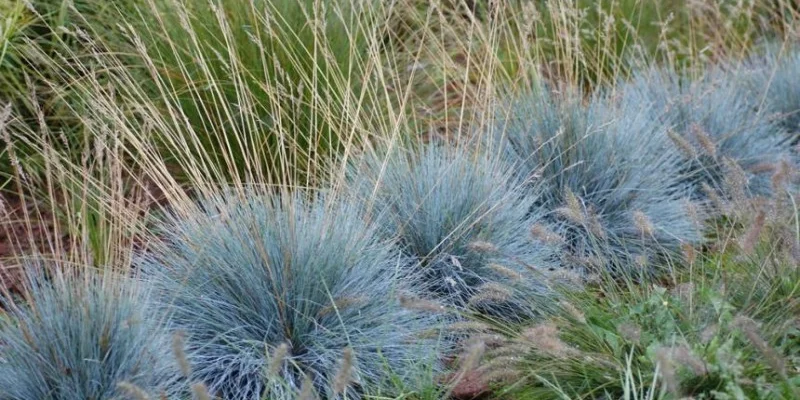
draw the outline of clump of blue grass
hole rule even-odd
[[[552,294],[550,288],[556,250],[552,244],[533,238],[530,232],[533,226],[541,222],[541,213],[533,207],[536,195],[523,196],[521,185],[503,163],[496,157],[455,147],[432,144],[409,152],[400,151],[364,156],[355,163],[350,180],[353,191],[360,194],[367,207],[379,214],[383,235],[397,240],[408,261],[404,265],[415,284],[426,290],[426,298],[459,310],[508,321],[519,321],[537,317],[541,311],[534,306],[536,298],[549,298]]]
[[[640,74],[622,88],[623,101],[633,104],[653,103],[652,118],[669,127],[668,134],[685,159],[690,163],[684,175],[694,189],[694,199],[708,199],[708,189],[733,197],[772,196],[771,176],[778,162],[790,159],[789,148],[789,138],[777,123],[765,113],[759,112],[757,96],[747,96],[738,83],[730,81],[731,75],[716,71],[694,80],[686,78],[673,72],[649,70]]]
[[[129,399],[125,384],[153,398],[170,397],[180,393],[181,385],[177,365],[170,352],[170,338],[161,319],[151,306],[149,292],[133,280],[108,273],[81,272],[77,275],[53,269],[53,273],[46,277],[40,264],[28,265],[26,304],[17,304],[7,297],[3,302],[10,318],[0,318],[0,398],[22,400],[57,399]]]
[[[172,327],[186,332],[187,355],[192,366],[192,379],[206,384],[211,394],[228,399],[292,399],[303,393],[315,392],[326,398],[357,398],[389,379],[412,379],[422,361],[435,356],[437,316],[423,314],[400,306],[400,294],[416,295],[396,269],[399,255],[392,243],[378,239],[375,227],[363,220],[356,206],[315,196],[305,199],[299,195],[263,195],[253,192],[245,194],[231,193],[205,198],[196,212],[167,218],[162,234],[163,240],[139,261],[160,293],[162,304],[169,309]]]
[[[562,265],[590,272],[652,272],[657,260],[675,253],[683,243],[693,243],[701,240],[697,219],[687,198],[689,190],[682,182],[682,168],[685,163],[668,141],[663,124],[651,118],[647,101],[640,104],[615,104],[610,98],[597,94],[585,105],[577,95],[565,94],[557,97],[544,87],[533,89],[527,94],[514,100],[487,137],[522,179],[540,182],[534,188],[537,201],[532,209],[545,215],[545,219],[563,241]]]
[[[795,46],[780,47],[774,45],[767,47],[762,55],[753,58],[742,67],[745,71],[744,77],[749,88],[761,107],[762,111],[776,119],[779,125],[791,136],[793,145],[800,141],[800,72],[800,50]]]

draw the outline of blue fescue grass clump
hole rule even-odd
[[[127,394],[119,384],[133,385],[148,395],[157,398],[163,395],[170,397],[180,392],[178,367],[170,349],[170,338],[161,320],[150,306],[148,292],[129,279],[105,273],[82,272],[77,276],[57,271],[46,279],[40,266],[29,265],[27,304],[15,304],[9,299],[4,299],[4,305],[10,314],[10,319],[0,319],[0,399],[32,400],[47,399],[128,399]]]
[[[376,212],[385,236],[397,239],[407,260],[405,266],[415,283],[426,290],[426,298],[463,311],[477,312],[481,315],[513,321],[535,317],[540,311],[529,307],[534,297],[548,296],[549,275],[554,266],[555,249],[549,244],[532,238],[531,229],[540,219],[540,213],[532,207],[536,195],[523,196],[518,181],[497,158],[448,146],[430,145],[412,153],[398,152],[363,157],[355,164],[350,182],[367,206]]]
[[[716,71],[693,81],[673,72],[650,70],[641,74],[622,87],[623,100],[632,104],[654,103],[653,118],[668,126],[668,134],[683,156],[691,163],[685,175],[688,181],[695,189],[695,198],[701,199],[708,198],[709,189],[733,197],[768,196],[773,194],[770,179],[776,163],[783,159],[789,160],[789,138],[776,122],[763,112],[758,112],[759,103],[757,97],[745,95],[738,84],[729,81],[730,75]]]
[[[514,101],[508,108],[509,114],[501,117],[489,137],[521,179],[537,181],[536,191],[539,199],[533,210],[544,210],[548,222],[556,228],[554,232],[563,242],[562,264],[592,271],[647,271],[662,256],[674,253],[684,243],[693,243],[701,239],[696,220],[702,217],[692,214],[693,208],[686,198],[688,191],[681,181],[681,169],[684,162],[666,140],[663,125],[649,117],[647,103],[636,105],[615,105],[610,99],[598,94],[585,106],[578,97],[568,94],[558,97],[541,87]]]
[[[794,145],[800,140],[800,51],[795,45],[784,49],[773,46],[765,49],[765,54],[753,59],[743,67],[745,73],[744,78],[755,100],[763,107],[761,111],[776,119],[778,123],[792,138]],[[742,78],[740,75],[735,78]]]
[[[291,399],[312,388],[324,398],[356,398],[376,387],[382,387],[391,379],[417,379],[416,371],[435,354],[437,317],[412,311],[399,305],[400,294],[414,294],[397,271],[398,255],[392,243],[378,239],[375,228],[361,219],[357,207],[316,196],[305,200],[299,195],[259,195],[254,192],[243,195],[228,194],[204,200],[196,213],[170,219],[163,232],[164,241],[141,261],[170,313],[173,327],[186,331],[187,354],[193,370],[192,379],[204,382],[212,394],[228,399]]]

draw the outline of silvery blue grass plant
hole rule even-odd
[[[750,90],[750,94],[763,108],[763,112],[769,117],[775,118],[780,126],[791,136],[793,144],[797,144],[800,128],[800,52],[796,46],[789,46],[782,48],[775,46],[770,46],[765,50],[765,54],[754,58],[743,67],[745,76],[733,76],[737,79],[744,79]]]
[[[170,314],[172,327],[185,331],[188,358],[192,366],[192,379],[206,383],[211,394],[227,399],[290,399],[313,392],[324,398],[359,398],[363,392],[386,384],[389,379],[414,380],[422,365],[436,365],[435,353],[438,317],[401,307],[400,296],[416,297],[398,266],[400,256],[391,242],[380,239],[374,226],[365,222],[356,207],[317,196],[307,200],[298,195],[230,194],[203,200],[200,211],[181,217],[170,217],[163,232],[164,241],[139,262],[159,291],[160,300]]]
[[[173,398],[181,389],[178,367],[170,348],[170,336],[165,329],[163,321],[150,303],[150,292],[131,279],[110,273],[97,273],[87,270],[78,273],[62,272],[53,267],[51,277],[45,277],[41,265],[27,265],[27,304],[14,303],[7,298],[2,302],[9,313],[8,318],[0,318],[0,399],[29,400],[54,399],[97,400],[138,398],[125,389],[125,385],[154,398]]]
[[[541,221],[541,213],[532,207],[537,194],[523,195],[519,184],[509,170],[495,157],[451,147],[431,144],[418,151],[407,153],[400,151],[364,156],[354,163],[350,183],[369,209],[374,210],[381,225],[383,236],[397,240],[405,257],[404,268],[414,283],[424,289],[426,298],[460,311],[476,312],[484,316],[513,321],[518,321],[538,316],[541,310],[532,305],[536,299],[552,295],[548,287],[552,281],[556,248],[549,243],[533,238],[531,228]]]
[[[512,102],[508,108],[508,114],[500,116],[488,140],[505,158],[520,180],[537,182],[532,187],[537,200],[530,212],[544,213],[546,222],[555,227],[554,233],[541,229],[538,234],[561,242],[564,252],[560,261],[565,265],[587,271],[608,270],[648,270],[660,256],[675,252],[683,243],[697,242],[700,238],[698,225],[701,214],[687,199],[688,190],[682,182],[681,168],[685,163],[667,140],[664,126],[648,114],[649,102],[616,105],[611,99],[597,94],[585,106],[577,96],[565,94],[559,98],[544,88],[538,88]]]
[[[740,85],[730,82],[731,75],[719,73],[711,73],[693,81],[672,72],[649,70],[640,74],[621,88],[623,101],[632,104],[653,103],[651,117],[668,127],[667,133],[683,156],[690,164],[684,175],[687,182],[695,188],[695,198],[700,199],[714,198],[708,192],[722,193],[729,197],[747,198],[755,195],[767,196],[772,194],[771,177],[777,163],[791,158],[789,152],[789,137],[774,120],[764,113],[758,111],[759,102],[756,96],[749,96],[742,92]]]

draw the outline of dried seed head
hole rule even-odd
[[[717,155],[717,149],[715,144],[713,141],[702,128],[695,124],[692,126],[692,130],[701,148],[709,155],[715,159]]]
[[[671,289],[671,294],[679,299],[683,302],[688,304],[690,301],[692,296],[695,291],[695,286],[693,282],[686,282],[677,285]]]
[[[711,202],[714,207],[718,210],[722,212],[727,212],[728,207],[726,202],[719,196],[718,192],[707,183],[703,182],[701,185],[701,189]]]
[[[486,346],[501,346],[507,343],[507,339],[503,335],[492,333],[480,333],[470,337],[469,341],[473,343],[477,342],[481,342]]]
[[[569,315],[577,321],[582,324],[586,324],[585,314],[580,311],[571,303],[564,300],[562,300],[558,303],[561,305],[562,309],[566,311]]]
[[[716,324],[712,324],[704,328],[700,335],[701,342],[705,344],[709,343],[718,332],[718,328],[720,327]]]
[[[512,291],[508,288],[498,283],[490,282],[480,286],[477,293],[469,299],[469,304],[477,304],[485,302],[503,302],[509,300],[512,296]]]
[[[689,217],[694,227],[698,229],[703,229],[704,223],[701,217],[699,212],[697,203],[687,198],[684,201],[684,208],[688,217]]]
[[[555,209],[556,213],[567,220],[577,225],[585,225],[585,221],[583,215],[579,213],[575,213],[573,210],[568,207],[560,207]]]
[[[570,285],[576,287],[581,287],[584,283],[588,282],[587,278],[571,269],[557,269],[553,271],[546,271],[545,274],[550,280],[563,284]]]
[[[777,193],[781,191],[786,185],[790,180],[792,173],[793,168],[788,161],[784,159],[779,162],[771,179],[773,190]]]
[[[282,344],[275,348],[269,362],[268,371],[268,377],[276,377],[280,372],[285,360],[286,356],[288,355],[290,346],[286,343],[282,343]]]
[[[603,258],[598,255],[579,255],[571,254],[566,256],[568,261],[580,267],[585,268],[591,271],[598,271],[603,270],[604,266],[609,262]]]
[[[782,239],[786,246],[786,252],[790,260],[790,266],[796,269],[800,264],[800,242],[796,237],[796,233],[789,229],[783,229],[781,235]]]
[[[761,162],[749,167],[748,171],[754,174],[770,173],[774,173],[777,168],[776,164],[769,162]]]
[[[784,377],[786,376],[786,365],[783,359],[762,337],[759,332],[759,326],[754,320],[746,316],[738,315],[734,320],[732,325],[741,330],[754,347],[759,351],[773,369]]]
[[[486,348],[486,344],[482,341],[476,341],[469,345],[465,353],[461,358],[460,363],[461,364],[459,369],[462,374],[473,370],[477,367],[484,355]]]
[[[12,108],[10,103],[6,103],[2,108],[0,111],[0,130],[2,130],[6,127],[7,123],[11,116],[12,110]]]
[[[672,364],[673,374],[677,366],[684,366],[690,369],[697,376],[707,375],[708,371],[704,362],[693,354],[692,350],[685,344],[659,348],[656,353],[660,353],[659,358],[666,357],[669,364]]]
[[[482,323],[478,321],[458,321],[447,326],[447,330],[452,331],[480,332],[487,332],[491,331],[491,327],[489,325]]]
[[[697,155],[694,147],[682,136],[670,129],[668,132],[668,136],[682,153],[687,157],[693,159],[697,157]]]
[[[552,231],[545,226],[537,223],[532,226],[530,231],[533,238],[547,244],[558,245],[562,244],[565,242],[562,236]]]
[[[678,381],[675,364],[673,359],[670,354],[670,348],[662,347],[657,349],[655,353],[662,380],[666,390],[676,396],[680,396],[680,385]]]
[[[642,332],[641,327],[636,324],[630,322],[626,322],[621,324],[617,327],[617,331],[621,337],[633,343],[639,344],[641,340],[641,336]]]
[[[596,214],[592,213],[589,218],[589,228],[592,233],[599,238],[603,239],[607,239],[606,231],[603,226]]]
[[[499,264],[495,263],[489,263],[488,268],[497,273],[513,281],[518,281],[522,279],[522,273],[518,272]]]
[[[739,240],[739,244],[742,250],[745,254],[751,254],[754,250],[765,224],[766,219],[766,215],[763,210],[759,210],[753,222],[746,232],[744,236]]]
[[[723,163],[725,170],[724,182],[726,189],[734,201],[741,204],[747,199],[746,191],[747,193],[748,178],[746,173],[736,161],[727,157],[723,158]]]
[[[119,390],[125,393],[132,398],[136,400],[150,400],[150,398],[144,390],[138,386],[132,383],[126,382],[120,382],[117,386]]]
[[[446,312],[447,310],[445,306],[435,302],[428,300],[421,299],[416,297],[404,294],[398,295],[398,298],[401,306],[407,309],[412,310],[428,312],[439,313]]]
[[[519,357],[520,354],[525,354],[529,352],[533,349],[530,343],[526,341],[520,341],[518,340],[510,343],[506,343],[499,347],[487,352],[487,357],[491,357],[492,362],[499,358],[508,358]]]
[[[566,345],[559,337],[559,333],[557,328],[553,323],[545,322],[528,329],[522,333],[523,338],[530,343],[533,348],[547,355],[554,357],[561,358],[575,354],[575,350]]]
[[[633,257],[633,260],[637,267],[641,268],[642,269],[646,268],[649,264],[649,258],[647,255],[643,254],[638,254]]]
[[[691,265],[693,265],[696,261],[696,251],[694,247],[689,243],[682,243],[681,245],[681,249],[685,258],[687,263]]]
[[[174,357],[175,357],[181,372],[184,377],[189,378],[191,374],[191,367],[185,352],[185,342],[184,333],[180,331],[173,333],[172,342],[172,349]]]
[[[334,396],[343,394],[352,381],[353,364],[354,360],[353,350],[349,347],[346,347],[343,351],[343,357],[341,361],[340,367],[335,377],[333,384],[333,388]]]
[[[642,211],[637,210],[633,212],[633,219],[636,227],[642,235],[647,236],[653,236],[655,229],[649,217]]]
[[[495,253],[499,250],[495,245],[486,241],[477,240],[477,241],[470,242],[467,246],[469,250],[480,253]]]
[[[584,212],[582,204],[578,197],[567,187],[565,190],[565,206],[557,208],[556,212],[571,222],[580,225],[588,225],[586,216]]]
[[[489,370],[486,374],[483,375],[483,379],[490,383],[500,384],[516,382],[520,381],[524,377],[520,370],[516,369],[507,366]]]
[[[211,397],[205,384],[201,382],[196,382],[191,385],[191,391],[195,399],[200,400],[211,400]]]
[[[305,374],[303,381],[300,392],[297,399],[300,400],[316,400],[319,398],[314,387],[313,383],[309,377]]]
[[[523,359],[522,355],[526,354],[529,349],[514,353],[508,353],[511,355],[496,356],[483,363],[477,370],[484,373],[488,373],[488,372],[517,366]],[[490,358],[490,354],[487,353],[486,358]]]

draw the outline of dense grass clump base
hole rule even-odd
[[[297,196],[277,196],[248,193],[239,197],[233,194],[207,199],[198,211],[185,217],[171,219],[164,231],[164,243],[140,262],[159,291],[161,302],[171,313],[171,326],[186,331],[188,354],[195,379],[205,383],[212,394],[232,399],[268,398],[291,399],[304,390],[313,390],[326,398],[356,398],[376,387],[385,387],[394,379],[405,382],[416,379],[423,365],[435,364],[437,319],[400,307],[398,295],[416,296],[405,284],[401,270],[397,268],[401,258],[390,242],[379,240],[375,227],[361,220],[355,208],[319,198],[306,201]]]
[[[14,304],[7,298],[3,303],[10,313],[9,318],[0,318],[0,398],[20,400],[49,399],[128,399],[128,393],[120,388],[120,384],[132,385],[151,397],[173,396],[179,393],[179,373],[176,361],[171,357],[170,338],[152,304],[148,292],[131,280],[109,273],[97,274],[87,271],[81,273],[56,271],[48,278],[39,266],[29,265],[27,304]]]

